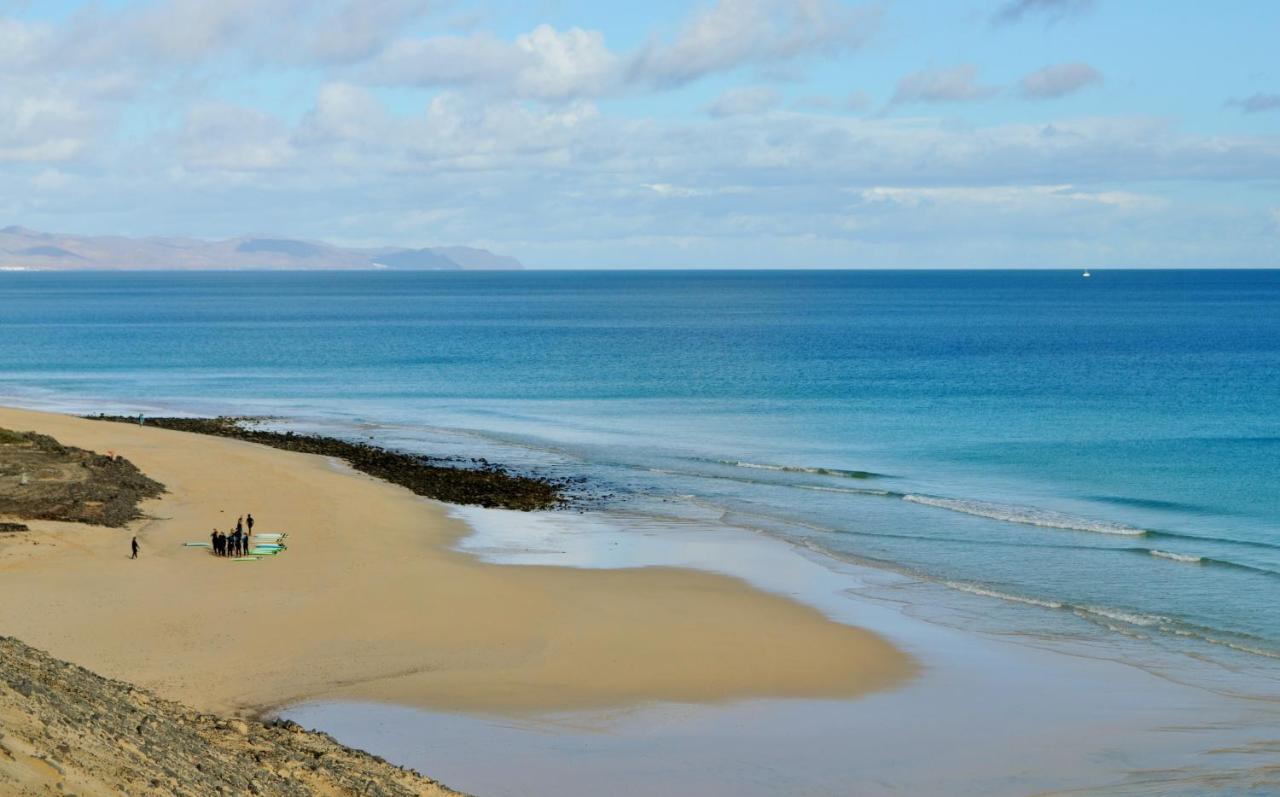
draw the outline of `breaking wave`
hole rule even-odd
[[[788,466],[757,463],[738,460],[716,460],[717,464],[749,469],[791,473],[829,476],[854,479],[869,479],[881,477],[883,475],[867,471],[819,467]]]
[[[1188,555],[1154,549],[1148,550],[1152,556],[1185,563],[1199,564],[1203,562],[1204,558],[1200,556]]]
[[[1064,608],[1064,604],[1057,601],[1044,600],[1011,594],[972,584],[952,581],[944,581],[943,583],[950,588],[981,596],[995,598],[1007,601],[1055,609]]]
[[[967,582],[943,581],[942,585],[964,592],[1014,603],[1068,611],[1081,618],[1118,632],[1133,634],[1133,629],[1146,629],[1192,639],[1246,653],[1280,660],[1280,652],[1252,636],[1231,634],[1181,621],[1167,616],[1093,605],[1080,605],[1044,598],[1035,598],[1006,592]]]
[[[1028,507],[914,494],[903,495],[904,501],[997,520],[1041,527],[1128,536],[1144,536],[1147,530],[1120,524],[1083,518],[1049,510]]]

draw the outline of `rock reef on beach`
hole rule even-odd
[[[140,517],[139,502],[162,495],[165,486],[143,474],[124,458],[63,445],[52,437],[32,432],[16,432],[0,429],[0,515],[33,520],[49,520],[88,523],[119,528]],[[0,532],[24,531],[9,526],[22,524],[2,523]]]
[[[338,458],[360,472],[407,488],[421,496],[449,503],[526,511],[561,508],[568,506],[566,481],[518,473],[484,460],[453,461],[387,449],[375,445],[319,435],[271,431],[253,427],[254,419],[225,417],[209,418],[156,417],[144,419],[147,426],[236,439],[290,451]],[[87,416],[95,420],[138,423],[137,417],[100,415]]]

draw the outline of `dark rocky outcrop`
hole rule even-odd
[[[120,527],[141,516],[138,506],[139,502],[163,494],[164,486],[146,476],[127,460],[61,444],[52,437],[31,432],[16,432],[0,429],[0,515],[19,518],[78,522]]]
[[[566,507],[565,482],[515,473],[501,466],[482,461],[448,464],[448,461],[325,436],[263,430],[248,424],[253,419],[157,417],[145,419],[146,426],[231,438],[291,451],[339,458],[358,471],[410,489],[418,495],[450,503],[527,511]],[[97,415],[91,419],[137,424],[137,417]]]

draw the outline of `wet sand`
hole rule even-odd
[[[377,701],[421,708],[512,714],[669,702],[715,703],[747,698],[849,698],[906,684],[917,670],[911,658],[876,634],[832,620],[818,610],[728,576],[673,567],[596,570],[492,564],[453,549],[466,527],[433,503],[319,457],[269,449],[243,442],[20,410],[2,409],[0,428],[40,431],[66,444],[126,457],[170,491],[141,508],[151,517],[123,530],[32,520],[32,532],[0,539],[0,629],[59,657],[209,711],[257,712],[314,698]],[[258,519],[257,532],[289,532],[290,550],[277,558],[241,563],[222,560],[181,543],[207,540],[212,526],[226,529],[247,511]],[[136,532],[143,550],[139,561],[128,559],[128,540]]]
[[[528,515],[466,507],[452,510],[475,530],[460,545],[488,561],[611,569],[648,564],[689,567],[734,575],[775,593],[793,596],[834,616],[882,633],[918,659],[922,674],[900,688],[849,699],[746,700],[724,705],[654,704],[629,709],[550,712],[514,719],[342,701],[322,701],[288,708],[283,715],[405,764],[417,766],[461,789],[490,797],[562,797],[566,795],[764,797],[778,794],[955,797],[1271,794],[1280,789],[1280,724],[1267,681],[1209,668],[1191,686],[1120,659],[1122,647],[1097,645],[1092,639],[975,630],[970,620],[998,608],[993,598],[928,588],[928,582],[823,556],[764,535],[657,518],[618,529],[619,517],[606,515]],[[1262,690],[1249,696],[1235,691],[1248,682]]]

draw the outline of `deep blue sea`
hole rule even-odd
[[[1280,271],[1240,271],[1008,272],[772,272],[258,273],[1,273],[0,400],[77,411],[270,413],[292,424],[445,455],[478,455],[557,475],[584,475],[611,497],[598,508],[624,526],[650,518],[743,526],[841,557],[885,567],[949,588],[1028,608],[1019,621],[1045,633],[1076,633],[1081,625],[1201,656],[1221,653],[1273,668],[1280,645]]]

